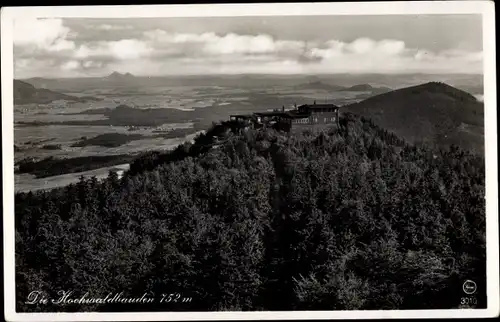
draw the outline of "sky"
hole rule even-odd
[[[211,17],[183,18],[121,18],[95,19],[85,18],[15,19],[14,24],[14,72],[16,78],[43,77],[86,77],[105,76],[114,71],[142,76],[232,74],[310,74],[363,73],[482,73],[482,24],[480,15],[377,15],[342,16],[326,15],[321,16]]]

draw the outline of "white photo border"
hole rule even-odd
[[[175,320],[179,321],[200,320],[251,320],[346,319],[413,318],[455,318],[494,317],[499,315],[498,203],[496,78],[495,25],[494,1],[399,1],[392,2],[304,3],[248,4],[164,5],[41,7],[2,7],[1,12],[1,56],[2,78],[2,129],[4,264],[4,294],[5,320],[10,321],[108,321]],[[486,202],[487,278],[487,309],[347,311],[219,312],[139,312],[99,313],[95,312],[83,313],[16,313],[15,308],[15,263],[14,252],[15,240],[14,217],[13,84],[13,21],[16,17],[49,18],[125,18],[196,17],[261,16],[354,15],[406,15],[424,14],[482,14],[483,38],[483,63],[485,118]]]

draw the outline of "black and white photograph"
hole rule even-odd
[[[58,313],[53,320],[113,320],[170,319],[168,313],[177,320],[309,318],[336,318],[341,311],[348,318],[403,317],[438,314],[465,317],[499,315],[498,230],[494,7],[491,1],[434,2],[202,5],[23,8],[2,8],[2,121],[5,293],[8,321],[37,321],[46,313]]]

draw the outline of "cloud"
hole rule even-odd
[[[376,40],[365,37],[361,37],[350,42],[345,42],[333,39],[322,42],[309,42],[294,40],[280,40],[265,34],[251,35],[241,35],[230,33],[223,35],[207,32],[199,34],[185,33],[173,33],[162,30],[153,30],[144,32],[144,40],[154,52],[151,56],[159,60],[177,59],[181,62],[183,58],[188,58],[192,64],[197,58],[200,64],[218,64],[217,70],[228,72],[232,67],[234,74],[243,69],[254,68],[256,72],[265,71],[272,66],[271,70],[275,72],[291,73],[298,69],[311,72],[403,72],[407,70],[414,70],[431,71],[435,67],[437,72],[466,72],[475,69],[480,72],[480,53],[474,53],[452,50],[435,53],[422,49],[407,48],[405,42],[397,39],[388,39]],[[223,63],[228,67],[219,66]],[[262,58],[256,59],[256,55]]]
[[[133,26],[129,25],[117,25],[105,24],[101,24],[99,25],[91,25],[85,26],[89,29],[96,30],[110,31],[121,30],[129,30],[133,29]]]
[[[405,44],[403,41],[395,40],[383,40],[379,42],[378,42],[376,47],[373,49],[377,52],[388,55],[397,55],[403,53],[405,50]]]
[[[76,69],[80,68],[80,62],[72,60],[61,65],[61,68],[64,70],[78,70]]]
[[[86,69],[90,69],[99,68],[103,67],[104,63],[103,62],[88,60],[82,63],[82,67]]]
[[[205,43],[204,48],[205,52],[216,55],[219,54],[265,54],[272,53],[277,51],[277,45],[271,37],[267,35],[260,35],[254,36],[238,35],[231,33],[223,37],[215,37],[212,40]]]
[[[437,52],[422,48],[409,48],[404,41],[397,39],[372,39],[368,37],[360,37],[351,41],[343,41],[336,39],[307,41],[292,39],[280,39],[264,33],[249,35],[234,33],[218,34],[214,32],[188,33],[173,32],[160,29],[145,30],[139,33],[129,25],[119,24],[89,24],[75,31],[64,25],[62,19],[17,20],[15,31],[15,62],[16,74],[34,76],[105,75],[114,70],[127,71],[140,75],[233,73],[376,73],[431,72],[439,73],[482,72],[482,52],[474,52],[453,48]],[[88,35],[104,32],[113,39],[108,40]],[[41,75],[42,71],[52,75]]]
[[[224,35],[220,35],[210,32],[200,34],[180,33],[170,33],[163,30],[153,30],[144,32],[145,39],[154,47],[159,48],[170,48],[173,53],[175,48],[186,53],[195,52],[198,54],[213,55],[239,55],[244,54],[253,55],[286,52],[284,51],[300,53],[305,42],[297,41],[275,40],[269,35],[264,34],[254,35],[240,35],[233,33],[229,33]]]
[[[108,42],[102,41],[81,45],[74,53],[74,57],[81,59],[96,57],[104,57],[109,56],[119,60],[132,60],[146,57],[152,53],[153,49],[148,46],[145,42],[135,39],[123,39],[118,41],[112,41]]]
[[[71,50],[75,48],[74,42],[65,39],[70,31],[70,29],[64,26],[62,19],[15,19],[14,24],[13,39],[15,45],[23,47],[31,47],[32,50],[35,49],[46,51],[54,51]]]
[[[364,54],[369,52],[373,50],[376,46],[376,42],[370,39],[366,38],[361,38],[357,39],[351,43],[347,44],[346,48],[351,52],[355,54]]]
[[[366,38],[359,38],[350,43],[346,43],[334,40],[327,41],[322,48],[313,48],[309,54],[314,57],[318,57],[324,59],[341,58],[349,56],[353,57],[364,58],[372,57],[375,58],[380,57],[389,58],[404,54],[406,50],[404,41],[387,39],[379,41]]]
[[[126,39],[118,41],[112,42],[108,42],[108,47],[110,51],[113,55],[119,59],[125,60],[141,58],[150,54],[152,50],[148,45],[141,41],[133,39]]]

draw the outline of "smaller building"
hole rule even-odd
[[[230,120],[233,121],[237,121],[246,122],[250,121],[255,117],[251,114],[240,114],[238,115],[230,115]]]
[[[279,122],[289,118],[288,114],[286,112],[280,111],[275,111],[271,112],[265,112],[253,113],[256,118],[257,122],[262,123],[266,123]]]

